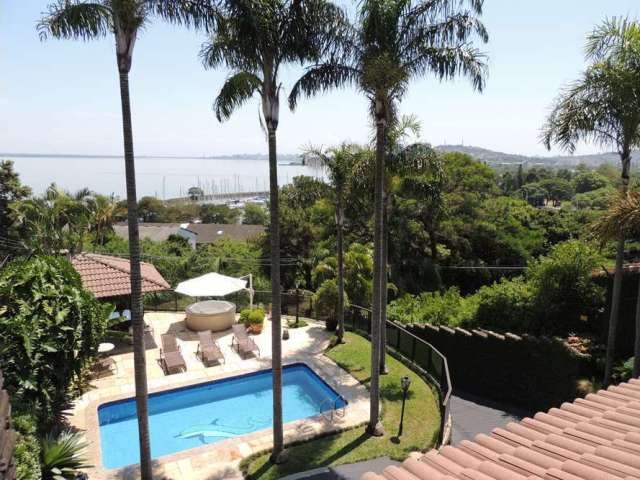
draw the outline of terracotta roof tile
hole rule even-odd
[[[640,381],[634,380],[586,397],[525,419],[518,423],[509,423],[506,427],[494,429],[490,435],[478,434],[473,441],[463,440],[456,447],[446,446],[439,450],[432,450],[421,456],[408,458],[400,467],[388,467],[381,475],[369,474],[362,480],[439,480],[447,478],[455,478],[465,480],[517,480],[522,479],[569,480],[597,480],[640,479]]]
[[[88,253],[82,253],[71,258],[71,262],[81,278],[84,288],[93,293],[95,297],[100,298],[130,295],[130,264],[128,259],[104,255]],[[170,290],[170,286],[152,264],[141,262],[142,284],[142,293]]]

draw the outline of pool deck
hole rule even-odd
[[[153,343],[149,337],[146,353],[148,386],[149,393],[235,376],[271,367],[271,323],[266,321],[262,334],[253,337],[260,349],[261,356],[242,358],[231,348],[232,331],[213,333],[223,352],[226,363],[206,368],[196,355],[198,333],[187,330],[184,325],[184,314],[168,312],[146,312],[145,321],[153,327]],[[285,423],[285,443],[309,439],[321,433],[337,431],[364,423],[368,420],[369,399],[367,390],[354,378],[323,354],[331,337],[323,325],[305,319],[308,323],[307,327],[289,330],[290,338],[282,343],[284,364],[302,362],[310,367],[349,402],[343,416],[336,416],[331,420],[327,414]],[[250,434],[164,456],[153,461],[154,477],[159,479],[228,480],[243,478],[238,468],[241,459],[272,447],[272,429],[265,429]],[[110,470],[102,469],[97,411],[98,406],[106,402],[134,397],[133,352],[111,355],[117,366],[115,373],[104,374],[92,381],[92,389],[77,399],[70,413],[69,422],[84,433],[89,443],[88,456],[93,468],[86,470],[91,479],[136,479],[140,477],[138,465]],[[188,371],[179,374],[165,375],[158,361],[159,356],[160,334],[170,332],[176,334]]]

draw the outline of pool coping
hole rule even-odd
[[[344,408],[344,415],[330,422],[321,414],[284,423],[285,444],[307,440],[322,434],[339,431],[362,424],[369,418],[369,398],[367,389],[356,379],[334,362],[323,354],[301,358],[288,358],[285,365],[302,364],[309,368],[324,382],[348,403]],[[218,442],[200,446],[163,456],[152,461],[154,474],[161,478],[173,478],[167,474],[178,472],[178,478],[186,478],[184,462],[190,463],[189,469],[202,470],[203,477],[191,476],[187,478],[217,478],[211,472],[222,471],[220,478],[228,478],[228,468],[236,470],[240,460],[254,454],[266,451],[272,448],[272,428],[267,428]],[[135,391],[128,390],[121,393],[102,397],[87,402],[84,408],[85,427],[84,432],[89,445],[87,450],[88,458],[93,467],[87,470],[91,479],[132,478],[139,478],[139,465],[135,464],[114,469],[108,469],[102,466],[98,413],[98,406],[135,397]],[[263,371],[271,369],[254,367],[227,372],[220,372],[156,387],[149,388],[149,394],[159,393]]]

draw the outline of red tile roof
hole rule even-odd
[[[452,479],[475,480],[513,480],[535,479],[558,480],[601,480],[640,479],[640,380],[634,379],[629,382],[618,385],[552,409],[545,413],[541,412],[518,423],[511,422],[504,428],[496,428],[488,435],[479,433],[473,441],[463,440],[456,447],[448,446],[422,454],[414,454],[399,467],[389,466],[380,474],[366,473],[361,480],[439,480]]]
[[[88,253],[82,253],[71,258],[71,262],[81,278],[84,288],[92,292],[97,298],[130,295],[130,264],[128,259],[104,255]],[[170,286],[152,264],[141,262],[142,284],[142,293],[170,290]]]

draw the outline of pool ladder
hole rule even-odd
[[[336,418],[343,418],[345,414],[345,406],[338,407],[337,403],[339,398],[334,399],[330,398],[325,398],[325,400],[320,404],[319,409],[319,414],[326,420],[333,423]]]

